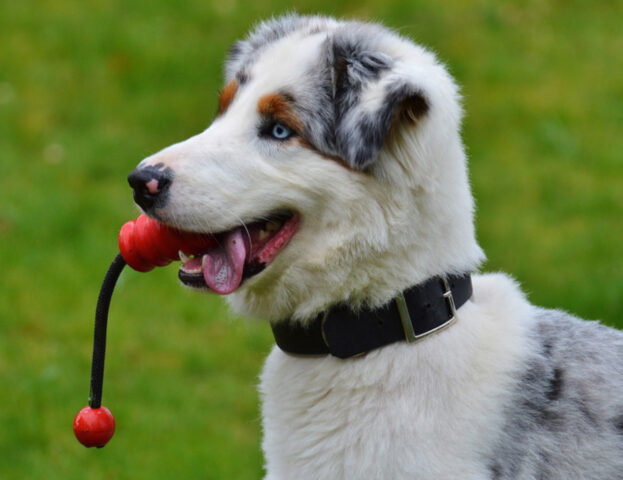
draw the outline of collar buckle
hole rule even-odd
[[[451,288],[446,278],[443,275],[440,279],[444,290],[442,295],[446,302],[450,316],[450,318],[435,328],[418,335],[415,333],[413,325],[406,301],[403,293],[401,291],[394,299],[398,310],[400,319],[404,331],[406,343],[413,343],[418,341],[433,333],[437,332],[449,326],[456,320],[457,312]]]

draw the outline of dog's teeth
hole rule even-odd
[[[181,250],[178,251],[179,258],[182,263],[186,263],[187,261],[191,260],[191,257],[187,255]]]
[[[267,222],[266,226],[266,230],[270,231],[268,232],[273,232],[278,230],[279,229],[281,224],[277,221],[273,221],[275,220]]]
[[[261,230],[259,233],[258,238],[260,241],[263,240],[269,236],[269,232],[268,232],[265,230]]]

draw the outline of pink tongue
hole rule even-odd
[[[203,255],[202,264],[203,275],[206,283],[214,292],[225,295],[231,293],[238,288],[242,280],[244,265],[247,255],[247,248],[244,241],[242,226],[228,233],[223,239],[221,244]]]

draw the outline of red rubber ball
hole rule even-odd
[[[76,437],[80,443],[87,447],[95,447],[102,448],[112,437],[115,430],[115,421],[113,416],[107,407],[92,408],[88,406],[80,410],[76,416],[73,423],[73,429]]]

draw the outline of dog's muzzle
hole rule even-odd
[[[160,165],[139,167],[131,172],[128,177],[128,182],[134,191],[133,196],[135,201],[143,210],[148,211],[154,208],[161,208],[168,202],[168,191],[173,179],[171,170]]]

